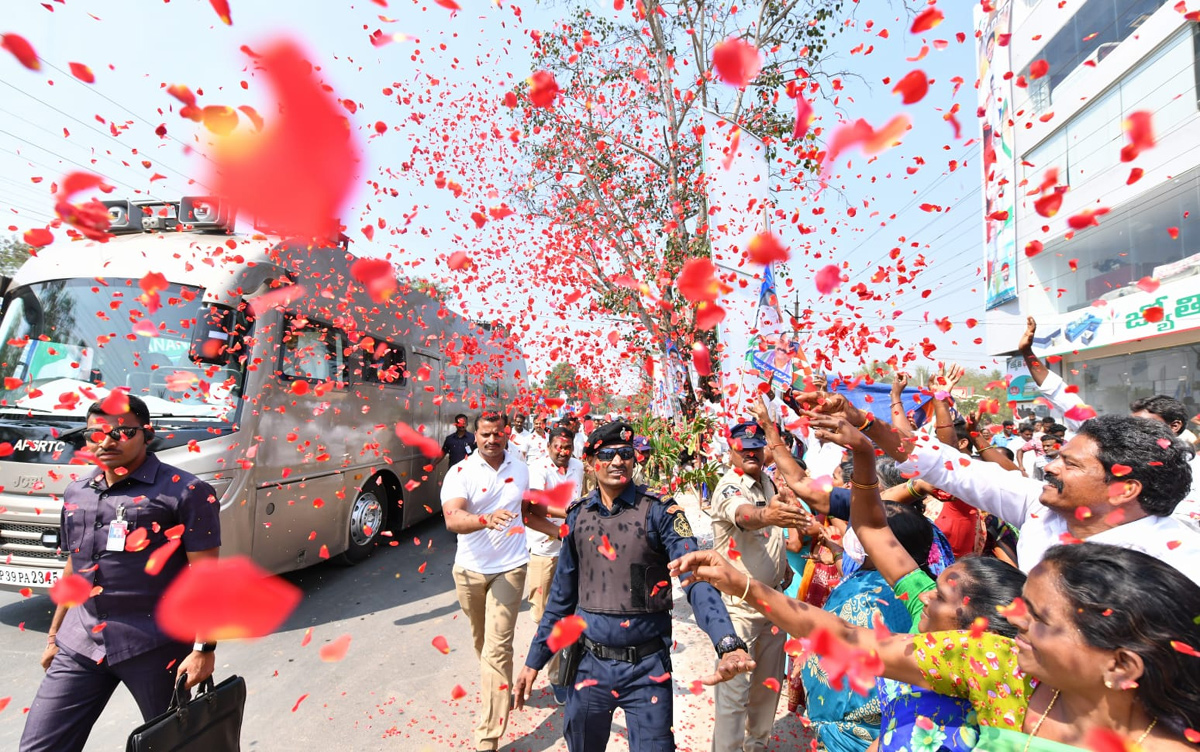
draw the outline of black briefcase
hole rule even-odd
[[[214,687],[211,677],[200,685],[196,697],[189,700],[190,692],[184,688],[185,676],[179,679],[168,711],[135,729],[128,738],[125,752],[238,752],[240,748],[240,737],[246,693],[245,679],[234,675]]]

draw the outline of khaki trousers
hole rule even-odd
[[[545,557],[531,554],[526,581],[527,598],[531,605],[531,613],[536,626],[541,622],[549,596],[559,557]],[[546,667],[545,675],[551,684],[557,684],[560,660],[557,651]]]
[[[788,635],[780,628],[772,635],[772,623],[766,617],[743,605],[729,605],[730,598],[725,598],[726,605],[737,635],[746,642],[749,654],[756,663],[755,671],[739,675],[715,686],[715,722],[712,747],[713,752],[760,752],[767,749],[768,741],[774,724],[781,686],[785,680],[785,643]],[[775,688],[771,689],[764,683],[771,678],[775,679]]]
[[[456,565],[452,570],[460,605],[470,624],[475,650],[481,666],[481,715],[475,730],[476,750],[496,750],[505,731],[510,709],[513,662],[513,642],[516,619],[521,603],[527,570],[526,565],[498,574],[482,574],[470,571]]]

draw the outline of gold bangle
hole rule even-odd
[[[753,579],[748,573],[747,576],[747,581],[745,590],[740,599],[744,603],[748,595]]]
[[[867,430],[874,421],[874,415],[870,412],[866,412],[866,418],[863,424],[856,429],[861,432]]]
[[[851,485],[855,488],[866,490],[874,489],[880,486],[878,479],[872,483],[868,484],[861,484],[851,479]]]

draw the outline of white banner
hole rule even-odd
[[[745,249],[753,237],[765,229],[764,219],[770,192],[766,150],[761,140],[743,131],[714,113],[702,110],[705,183],[709,206],[708,222],[714,262],[719,277],[732,291],[717,298],[717,302],[727,313],[717,330],[721,349],[719,358],[726,408],[732,416],[744,414],[748,396],[761,380],[750,374],[754,367],[747,362],[747,354],[753,346],[750,341],[761,333],[755,328],[765,269],[745,259]],[[762,333],[777,336],[778,332]]]

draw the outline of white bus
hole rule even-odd
[[[501,409],[521,396],[525,365],[519,350],[503,329],[468,322],[428,295],[403,285],[387,302],[376,302],[350,274],[355,257],[343,247],[304,247],[259,234],[232,234],[224,211],[211,199],[184,199],[177,203],[109,202],[116,237],[105,244],[61,238],[26,262],[4,289],[0,330],[0,588],[45,590],[59,577],[64,561],[58,536],[62,494],[69,483],[88,469],[75,452],[83,446],[86,409],[117,387],[146,401],[157,433],[150,447],[164,461],[208,481],[220,496],[223,554],[243,553],[274,573],[304,568],[331,556],[353,564],[368,556],[387,530],[401,529],[440,512],[439,489],[447,461],[434,461],[396,436],[401,421],[441,444],[458,412],[473,416],[485,409]]]

